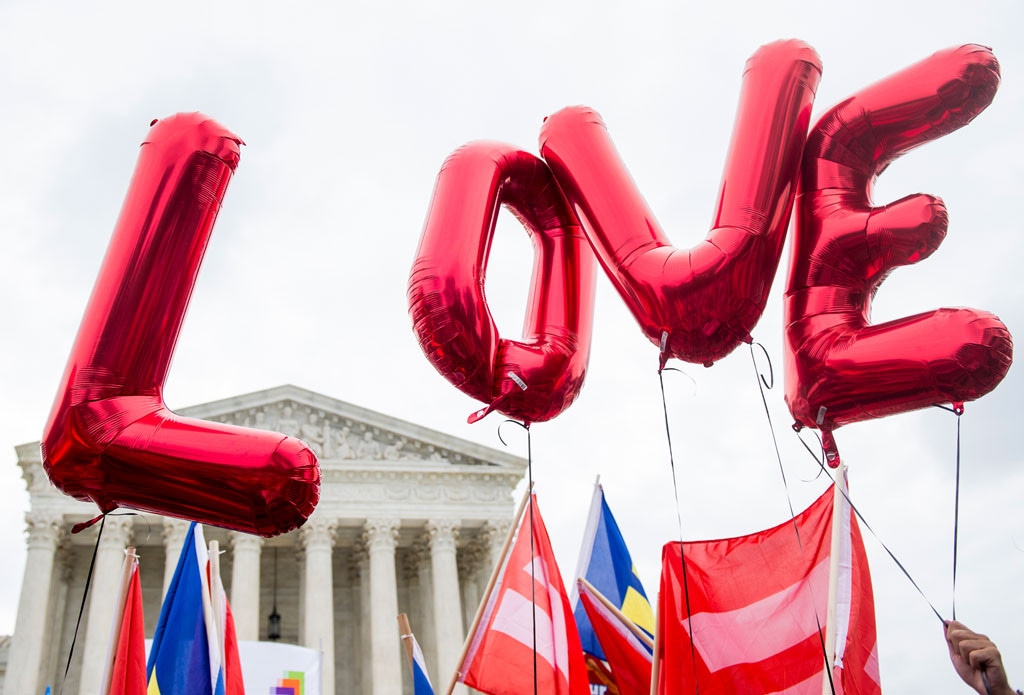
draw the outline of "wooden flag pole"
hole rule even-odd
[[[499,559],[494,568],[470,628],[467,633],[461,654],[458,660],[456,670],[451,679],[445,695],[451,695],[456,685],[473,637],[479,625],[484,609],[497,582],[513,539],[519,526],[525,508],[532,495],[532,482],[528,488],[518,508],[500,554]]]
[[[609,610],[640,640],[649,648],[653,650],[654,646],[654,640],[642,630],[606,597],[583,577],[577,579],[577,582],[582,585]]]
[[[655,612],[655,625],[652,660],[651,686],[650,695],[658,695],[658,684],[660,664],[660,657],[661,641],[660,637],[661,609],[661,603],[659,598]]]
[[[407,655],[411,670],[414,670],[414,654],[412,640],[412,631],[406,613],[400,613],[397,617],[399,627],[400,639]]]

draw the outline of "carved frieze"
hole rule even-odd
[[[218,422],[278,432],[301,439],[322,459],[378,461],[416,461],[440,464],[457,464],[486,465],[485,462],[392,432],[293,401],[287,400],[212,417]]]

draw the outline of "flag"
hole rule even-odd
[[[596,484],[582,546],[576,576],[584,578],[617,608],[622,613],[650,636],[654,635],[654,616],[651,606],[618,526],[606,501],[601,484]],[[577,592],[574,587],[572,605],[583,651],[603,660],[605,655],[592,627],[587,613],[579,602]]]
[[[488,596],[476,628],[469,638],[469,646],[459,670],[458,680],[488,695],[515,695],[536,690],[547,695],[589,695],[590,691],[585,664],[568,598],[535,497],[531,496],[530,506],[522,516],[514,541]]]
[[[594,631],[605,655],[617,692],[621,695],[650,695],[652,658],[652,646],[640,638],[627,623],[628,618],[606,606],[607,600],[583,579],[578,579],[577,584],[580,603],[587,613]]]
[[[761,532],[733,539],[665,544],[660,598],[658,694],[683,695],[697,691],[705,695],[731,695],[735,693],[785,693],[789,695],[821,695],[826,676],[824,652],[829,630],[835,636],[834,685],[838,695],[879,695],[880,691],[873,598],[867,561],[860,532],[846,499],[834,503],[831,488],[795,519]],[[832,539],[833,504],[837,505],[839,559],[835,626],[826,624]],[[682,569],[684,560],[686,569],[685,589]]]
[[[220,682],[214,692],[221,692],[221,685],[225,695],[245,695],[243,678],[233,617],[219,571],[219,564],[216,560],[215,552],[218,546],[216,541],[211,541],[207,573],[216,624],[216,631],[220,648],[216,655],[222,665],[219,671]]]
[[[146,667],[144,619],[141,586],[139,572],[138,556],[131,552],[125,559],[128,582],[121,619],[116,626],[112,641],[114,648],[113,662],[110,674],[108,695],[146,695]]]
[[[244,693],[233,623],[229,616],[226,597],[223,602],[224,614],[219,619],[214,607],[214,595],[210,589],[209,558],[201,526],[192,523],[188,532],[163,604],[151,647],[147,670],[148,695],[240,695]],[[215,590],[221,596],[224,590],[217,579]],[[225,683],[225,661],[227,665],[228,684]],[[229,644],[235,644],[229,652],[224,646]],[[223,620],[224,630],[217,629]],[[239,675],[231,679],[233,671]],[[225,635],[223,644],[220,635]]]
[[[413,676],[413,695],[434,695],[434,691],[428,676],[425,660],[421,649],[412,632],[405,614],[399,615],[400,635],[406,650]]]

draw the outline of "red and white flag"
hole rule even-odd
[[[124,572],[127,578],[127,585],[124,595],[124,604],[120,608],[120,620],[116,622],[112,638],[113,656],[109,674],[104,678],[105,684],[109,683],[109,689],[105,691],[105,695],[146,695],[146,660],[143,607],[139,574],[139,561],[133,550],[130,554],[126,554]]]
[[[523,514],[515,539],[486,603],[458,674],[458,681],[489,695],[518,695],[534,691],[535,679],[538,692],[548,695],[590,695],[590,689],[586,667],[573,614],[536,500],[534,495],[529,509]]]
[[[662,695],[687,695],[699,691],[703,695],[731,695],[738,693],[817,695],[829,691],[825,681],[825,645],[830,629],[834,635],[835,653],[833,676],[836,695],[879,695],[880,685],[872,588],[862,537],[848,503],[841,496],[835,519],[840,520],[835,625],[827,625],[834,495],[832,487],[796,518],[799,540],[792,520],[756,534],[723,540],[666,544],[664,548],[660,597],[658,693]],[[685,559],[687,585],[684,593],[682,564]]]
[[[597,590],[580,578],[577,583],[580,601],[586,612],[609,667],[611,679],[620,695],[650,695],[652,660],[651,647],[637,635],[641,628],[632,628],[623,621],[629,619],[613,610],[607,605],[608,599],[597,596]]]

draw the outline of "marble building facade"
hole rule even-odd
[[[321,499],[316,511],[302,528],[271,540],[206,526],[206,540],[218,540],[222,549],[221,569],[240,640],[267,640],[268,616],[275,605],[281,619],[281,641],[323,650],[324,694],[397,695],[412,693],[398,635],[396,615],[407,612],[439,691],[445,688],[511,522],[515,503],[513,492],[525,474],[526,460],[293,386],[284,386],[179,410],[182,415],[278,431],[304,439],[319,454],[322,474]],[[95,516],[96,506],[68,498],[51,486],[41,466],[38,441],[16,447],[19,463],[31,497],[27,518],[27,558],[15,629],[8,648],[4,694],[42,693],[48,684],[59,691],[81,606],[89,564],[96,547],[95,569],[63,693],[70,695],[96,695],[100,687],[124,547],[134,545],[140,557],[147,637],[152,635],[188,524],[182,520],[143,514],[108,517],[97,549],[98,525],[72,536],[70,526]]]

